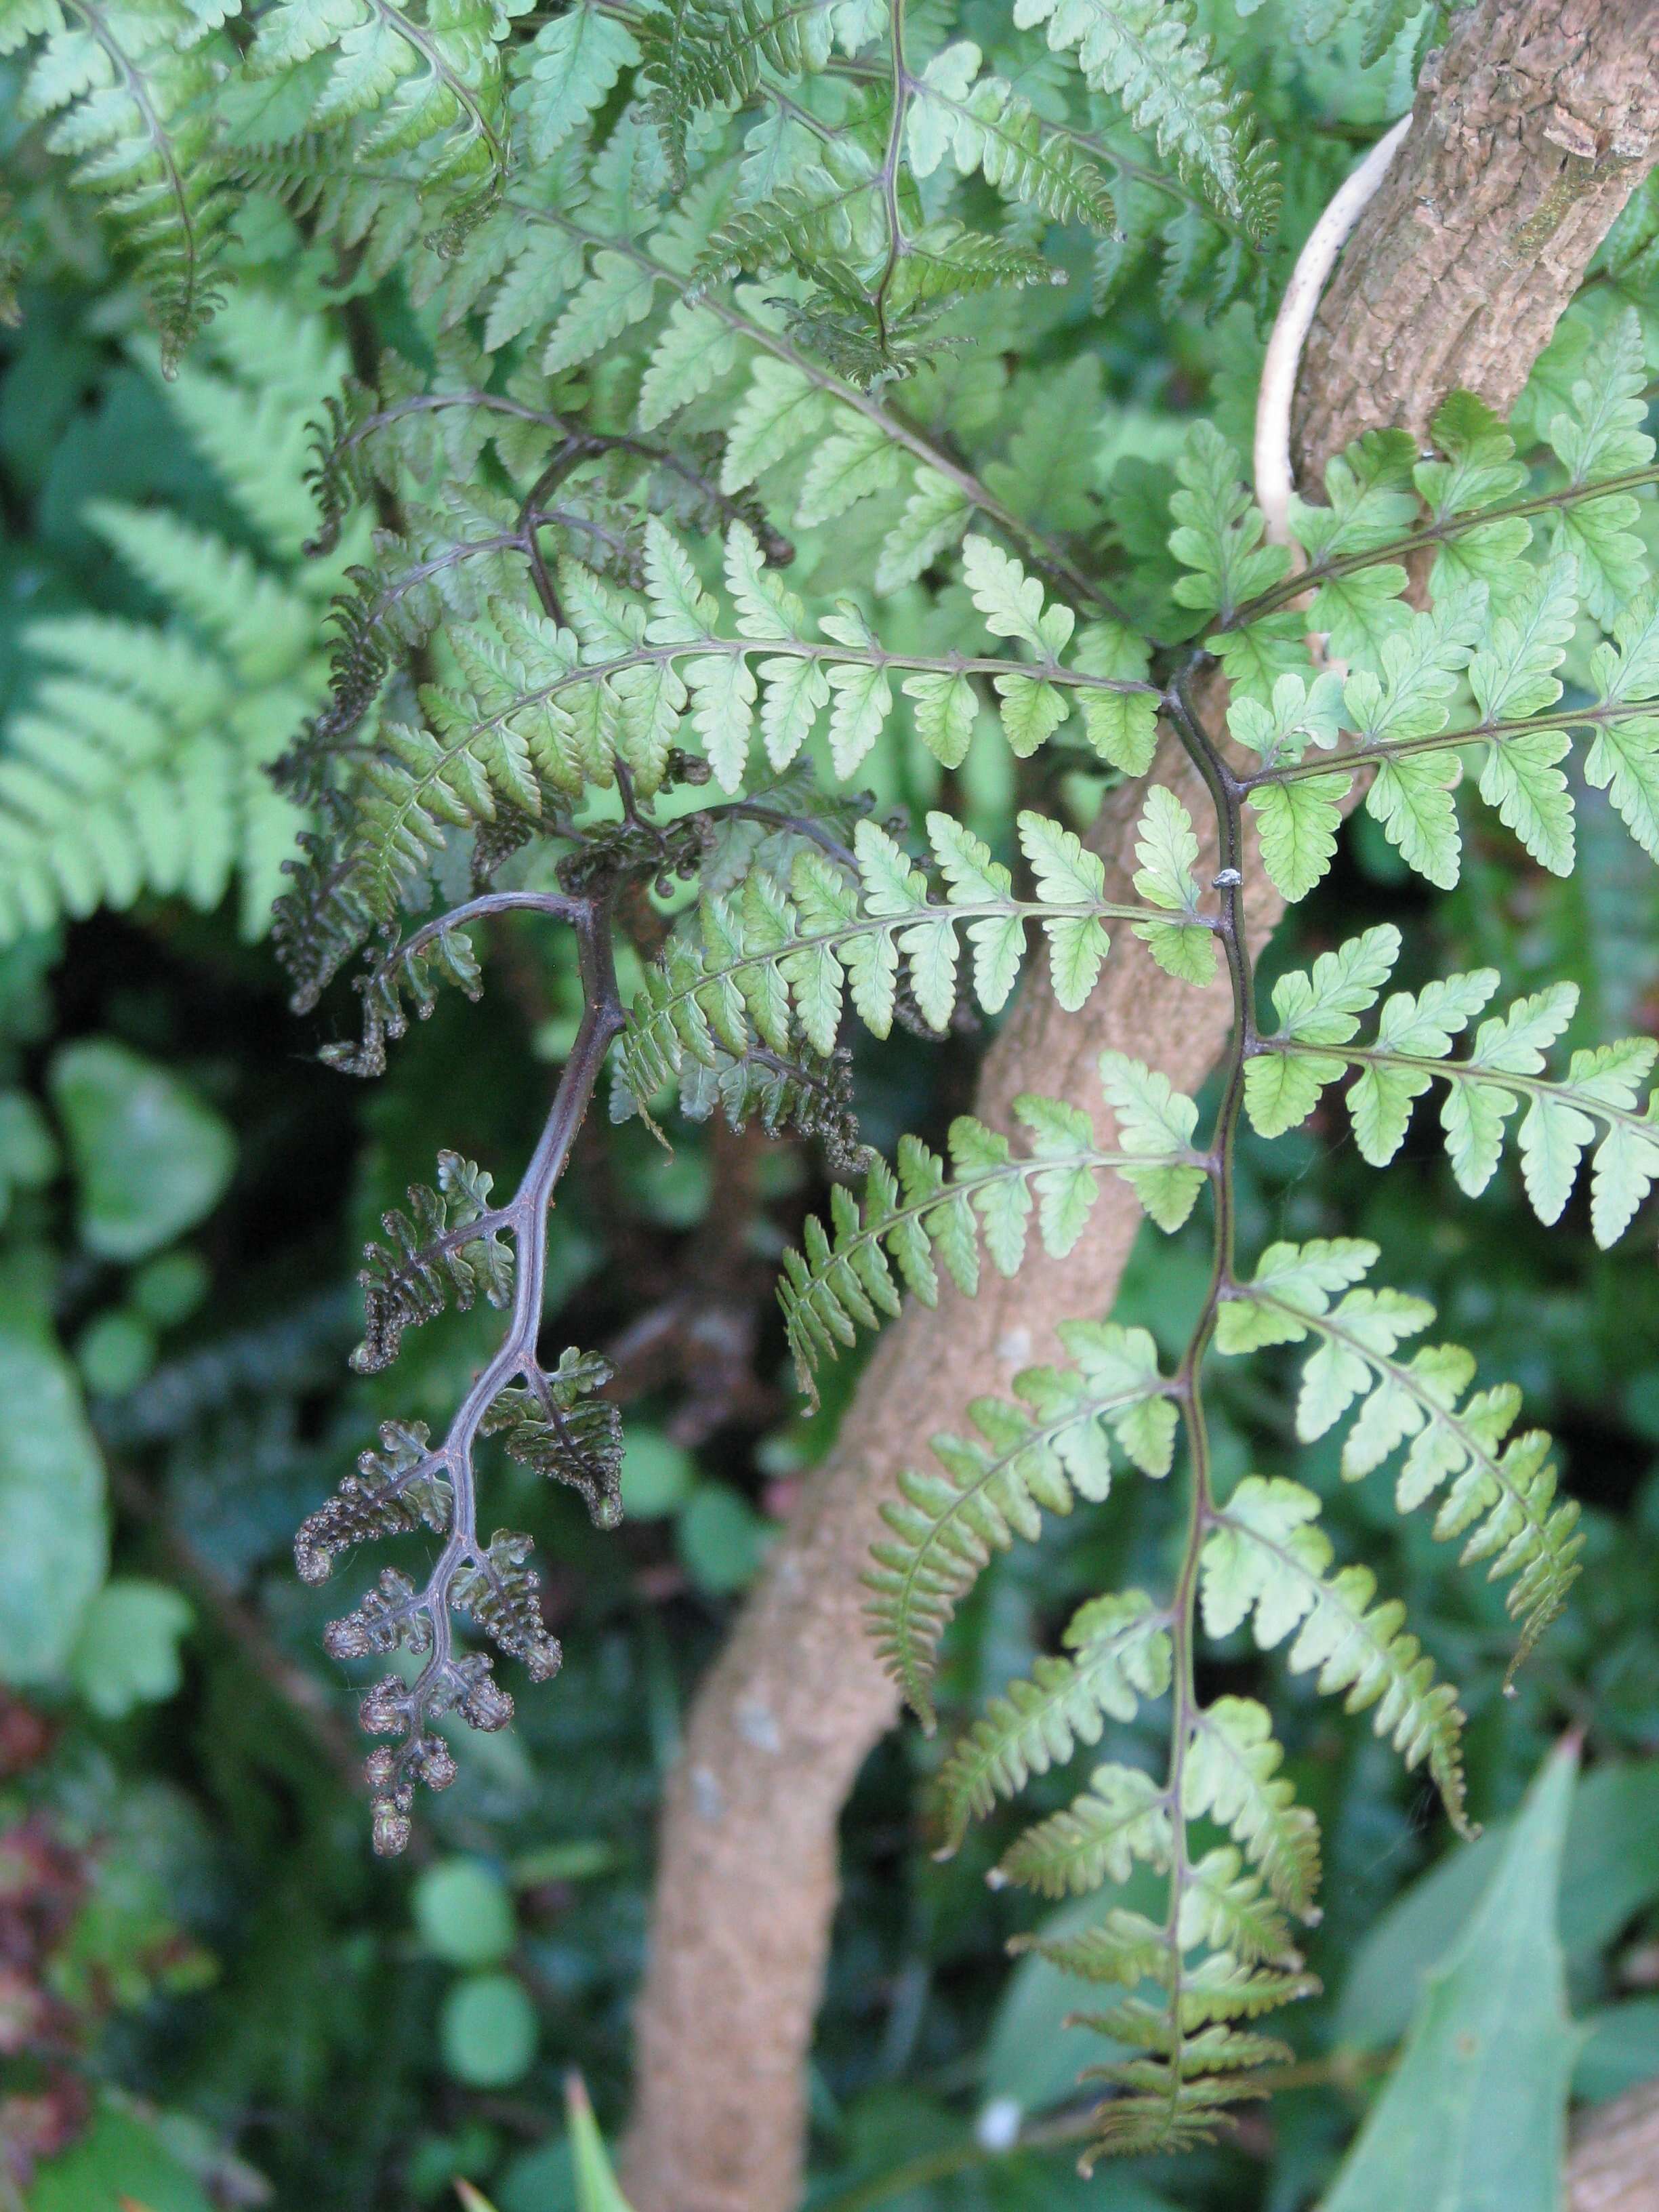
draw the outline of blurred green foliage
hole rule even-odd
[[[0,2178],[30,2212],[113,2212],[118,2191],[161,2212],[270,2203],[337,2212],[413,2212],[472,2179],[502,2212],[598,2206],[592,2142],[566,2142],[559,2081],[580,2066],[608,2124],[621,2118],[651,1867],[651,1817],[687,1700],[795,1487],[826,1449],[858,1362],[835,1370],[818,1413],[794,1411],[768,1272],[824,1182],[813,1156],[682,1129],[669,1160],[636,1125],[596,1143],[554,1216],[549,1307],[580,1341],[634,1349],[623,1532],[612,1539],[504,1465],[492,1479],[544,1557],[565,1672],[501,1737],[454,1734],[461,1778],[430,1813],[423,1859],[390,1869],[369,1862],[349,1727],[354,1684],[318,1655],[326,1603],[292,1577],[291,1531],[387,1415],[441,1417],[492,1340],[489,1315],[451,1316],[410,1343],[396,1387],[347,1376],[356,1249],[440,1145],[508,1163],[531,1146],[574,1003],[567,956],[528,929],[504,927],[489,948],[500,986],[483,1012],[446,1000],[373,1089],[350,1088],[310,1057],[351,1015],[332,1001],[311,1030],[291,1021],[259,932],[294,824],[257,772],[319,692],[318,620],[337,574],[302,570],[304,416],[339,373],[349,325],[419,348],[423,325],[396,278],[357,284],[349,316],[275,201],[229,250],[248,285],[201,362],[166,387],[131,295],[87,229],[45,240],[0,372],[0,690],[14,719],[40,708],[71,617],[164,635],[214,676],[177,757],[217,763],[216,860],[190,876],[159,832],[149,870],[9,933],[0,970]],[[1565,1726],[1585,1740],[1559,1911],[1582,2098],[1610,2096],[1659,2063],[1659,1302],[1651,1218],[1613,1254],[1592,1247],[1582,1204],[1542,1231],[1508,1170],[1478,1205],[1461,1202],[1427,1134],[1374,1176],[1331,1115],[1304,1138],[1243,1149],[1248,1238],[1358,1233],[1559,1436],[1590,1539],[1573,1607],[1507,1699],[1503,1603],[1291,1429],[1290,1369],[1222,1375],[1212,1421],[1220,1468],[1298,1473],[1411,1613],[1468,1710],[1471,1807],[1488,1833],[1457,1851],[1370,1731],[1284,1681],[1274,1691],[1297,1788],[1327,1834],[1327,1915],[1308,1948],[1328,1993],[1291,2020],[1303,2076],[1231,2147],[1077,2182],[1064,2121],[1079,2054],[1060,2024],[1087,1993],[1036,1961],[1009,1975],[1001,1945],[1034,1911],[982,1880],[1013,1829],[1006,1815],[938,1864],[925,1814],[937,1748],[905,1732],[872,1760],[843,1826],[846,1887],[816,2066],[811,2205],[937,2212],[1294,2212],[1327,2185],[1431,1966],[1503,1867],[1504,1825]],[[1559,975],[1581,982],[1586,1036],[1659,1026],[1659,892],[1599,793],[1579,787],[1580,872],[1559,883],[1470,823],[1462,884],[1432,903],[1364,818],[1272,962],[1288,965],[1382,917],[1406,923],[1419,975],[1491,961],[1518,990]],[[1196,410],[1240,430],[1260,344],[1247,308],[1206,326],[1139,285],[1079,361],[1075,500],[1118,477],[1123,500]],[[993,1565],[947,1641],[940,1704],[959,1723],[1029,1665],[1082,1596],[1152,1576],[1170,1540],[1142,1486]],[[1272,113],[1306,124],[1278,252],[1292,251],[1360,132],[1392,111],[1408,57],[1357,67],[1355,34],[1279,67],[1267,7],[1239,61]],[[965,1101],[974,1052],[959,1038],[934,1052],[907,1040],[858,1070],[868,1135],[939,1132]],[[1191,1237],[1142,1249],[1117,1309],[1175,1352],[1201,1292],[1208,1256]],[[119,556],[140,518],[194,532],[198,564],[264,591],[262,625],[238,629],[183,558],[158,592]],[[1005,753],[976,741],[951,790],[966,819],[1003,823],[1013,793]],[[689,1393],[687,1309],[730,1323],[740,1388]],[[866,767],[882,799],[933,799],[938,765],[899,730]],[[1087,284],[1029,307],[1031,352],[1063,356],[1087,313]],[[1208,1686],[1249,1691],[1266,1670],[1240,1638]],[[823,558],[854,574],[869,549],[849,538]],[[1053,1775],[1031,1791],[1039,1813],[1070,1795]]]

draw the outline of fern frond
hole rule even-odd
[[[445,1150],[438,1158],[438,1188],[412,1184],[407,1193],[409,1211],[391,1209],[381,1217],[387,1242],[369,1243],[358,1279],[364,1291],[365,1334],[350,1362],[358,1373],[379,1373],[396,1359],[404,1328],[428,1322],[445,1310],[452,1291],[459,1310],[468,1310],[480,1290],[491,1305],[505,1306],[512,1298],[513,1253],[500,1242],[504,1217],[489,1204],[494,1178],[458,1154]]]
[[[45,38],[24,82],[19,111],[25,122],[56,117],[45,139],[49,151],[74,161],[70,181],[96,198],[118,250],[132,264],[160,333],[166,374],[222,302],[218,289],[232,207],[216,144],[212,97],[236,62],[235,48],[221,27],[236,4],[195,6],[180,0],[15,0],[0,20],[0,54],[11,52],[33,35]]]
[[[1066,1973],[1095,1982],[1116,1982],[1133,1987],[1148,1978],[1163,1978],[1168,1975],[1170,1942],[1167,1931],[1137,1911],[1115,1905],[1099,1921],[1076,1933],[1060,1936],[1026,1935],[1012,1937],[1007,1948],[1012,1954],[1041,1956]]]
[[[893,1266],[914,1296],[930,1307],[938,1301],[939,1261],[965,1295],[976,1293],[982,1246],[1000,1273],[1012,1276],[1023,1261],[1034,1200],[1043,1248],[1055,1257],[1070,1250],[1085,1226],[1097,1192],[1097,1170],[1122,1164],[1125,1155],[1098,1152],[1086,1114],[1060,1101],[1023,1097],[1013,1109],[1032,1143],[1029,1156],[1013,1155],[1006,1138],[969,1116],[957,1116],[949,1133],[950,1165],[912,1135],[901,1137],[895,1170],[878,1157],[868,1166],[862,1208],[843,1185],[832,1188],[830,1229],[811,1216],[803,1229],[804,1252],[787,1250],[778,1292],[800,1389],[814,1399],[818,1361],[854,1341],[858,1326],[873,1329],[900,1310]]]
[[[1258,238],[1267,235],[1277,216],[1276,172],[1257,151],[1256,133],[1243,96],[1212,58],[1209,41],[1195,28],[1192,11],[1182,0],[1016,0],[1014,21],[1019,27],[1045,25],[1048,46],[1058,52],[1077,48],[1079,67],[1091,87],[1120,99],[1131,122],[1153,137],[1159,148],[1221,212],[1243,223]]]
[[[376,1583],[350,1612],[329,1622],[324,1632],[323,1644],[331,1658],[347,1659],[384,1655],[400,1647],[418,1656],[432,1649],[432,1623],[412,1580],[398,1569],[383,1568]],[[386,1528],[365,1533],[394,1533],[398,1524],[389,1519]]]
[[[978,1398],[968,1408],[981,1441],[941,1434],[932,1440],[940,1471],[901,1473],[898,1498],[883,1503],[882,1516],[892,1535],[876,1546],[865,1579],[873,1595],[866,1613],[880,1653],[925,1725],[931,1729],[933,1717],[927,1689],[940,1637],[957,1606],[997,1550],[1039,1533],[1042,1512],[1068,1514],[1077,1496],[1096,1503],[1108,1493],[1111,1468],[1108,1431],[1133,1463],[1154,1478],[1167,1474],[1174,1449],[1175,1409],[1149,1333],[1113,1324],[1070,1323],[1060,1332],[1074,1368],[1026,1370],[1014,1380],[1022,1403]]]
[[[528,1535],[497,1529],[487,1545],[476,1551],[455,1577],[449,1591],[452,1606],[469,1614],[503,1655],[521,1660],[533,1681],[546,1681],[559,1671],[562,1657],[560,1643],[547,1632],[539,1607],[539,1577],[527,1563],[532,1545]]]
[[[580,0],[538,29],[534,39],[514,52],[511,64],[516,81],[511,103],[526,140],[526,151],[533,162],[544,165],[605,100],[624,69],[639,65],[642,52],[629,27],[590,0]]]
[[[332,1042],[321,1048],[319,1058],[338,1071],[362,1078],[376,1078],[386,1072],[387,1042],[399,1041],[409,1029],[409,1012],[403,1001],[408,997],[418,1018],[427,1019],[435,1005],[440,984],[451,982],[475,1003],[483,994],[482,971],[465,928],[452,926],[447,917],[435,925],[370,952],[370,971],[353,982],[362,1004],[362,1036],[357,1045]]]
[[[1312,1913],[1320,1872],[1319,1833],[1313,1814],[1295,1803],[1292,1784],[1279,1772],[1284,1753],[1273,1737],[1270,1714],[1255,1700],[1227,1695],[1200,1711],[1184,1754],[1182,1769],[1182,1808],[1188,1819],[1206,1814],[1231,1832],[1253,1865],[1260,1868],[1274,1898],[1285,1909],[1305,1919]]]
[[[1546,1077],[1547,1052],[1570,1024],[1577,1005],[1577,986],[1564,981],[1516,1001],[1504,1014],[1482,1020],[1467,1054],[1451,1058],[1452,1045],[1498,988],[1497,971],[1483,969],[1431,984],[1420,994],[1395,993],[1382,1003],[1374,1043],[1356,1044],[1357,1016],[1376,1002],[1386,966],[1332,1020],[1322,1011],[1317,990],[1306,974],[1286,976],[1274,989],[1280,1025],[1246,1069],[1247,1105],[1256,1128],[1271,1135],[1305,1120],[1328,1085],[1353,1068],[1358,1072],[1345,1098],[1361,1154],[1373,1164],[1386,1164],[1403,1143],[1415,1100],[1438,1081],[1447,1087],[1440,1120],[1454,1176],[1472,1197],[1486,1188],[1500,1162],[1509,1121],[1524,1104],[1517,1139],[1526,1192],[1538,1217],[1548,1224],[1559,1218],[1599,1127],[1590,1177],[1592,1231],[1599,1244],[1611,1246],[1628,1226],[1659,1172],[1659,1095],[1643,1096],[1659,1051],[1651,1038],[1632,1038],[1574,1052],[1562,1079]],[[1358,940],[1322,963],[1358,953]]]
[[[275,91],[262,105],[264,116],[283,115],[285,125],[276,135],[291,143],[309,131],[344,133],[359,159],[420,153],[423,191],[436,196],[444,215],[433,239],[440,252],[455,252],[498,198],[508,167],[501,45],[518,6],[483,4],[483,0],[426,0],[419,8],[386,0],[340,0],[325,8],[316,0],[276,0],[260,17],[245,67],[250,80],[269,80]]]
[[[1317,1344],[1305,1367],[1297,1411],[1297,1434],[1313,1441],[1358,1406],[1341,1457],[1344,1479],[1358,1480],[1408,1443],[1395,1492],[1401,1510],[1412,1510],[1450,1485],[1437,1514],[1433,1532],[1442,1541],[1464,1538],[1463,1562],[1490,1561],[1490,1578],[1514,1576],[1505,1604],[1522,1630],[1511,1674],[1563,1607],[1584,1541],[1576,1501],[1558,1499],[1548,1436],[1535,1430],[1504,1441],[1520,1410],[1520,1393],[1507,1384],[1464,1398],[1475,1370],[1472,1357],[1455,1346],[1425,1346],[1407,1359],[1398,1347],[1431,1325],[1434,1310],[1422,1299],[1360,1285],[1377,1257],[1377,1247],[1361,1239],[1268,1247],[1250,1284],[1242,1285],[1221,1308],[1216,1342],[1224,1353],[1314,1337]]]
[[[1039,1656],[1030,1680],[1014,1680],[960,1741],[939,1774],[938,1787],[948,1835],[939,1856],[949,1856],[958,1847],[971,1820],[988,1813],[998,1797],[1013,1797],[1036,1775],[1072,1758],[1078,1744],[1098,1742],[1105,1720],[1133,1721],[1141,1698],[1160,1698],[1169,1687],[1171,1650],[1167,1613],[1159,1612],[1144,1591],[1130,1590],[1088,1601],[1073,1617],[1061,1638],[1070,1657]]]
[[[1249,1963],[1265,1961],[1297,1970],[1301,1964],[1283,1915],[1264,1893],[1265,1883],[1261,1875],[1243,1869],[1243,1856],[1232,1846],[1219,1846],[1188,1868],[1180,1902],[1177,1946],[1183,1953],[1200,1945],[1212,1950],[1224,1950]]]
[[[1146,1773],[1111,1763],[1094,1771],[1088,1790],[1068,1808],[1029,1829],[1004,1856],[996,1871],[1000,1881],[1018,1885],[1051,1899],[1092,1891],[1109,1880],[1120,1885],[1127,1881],[1137,1859],[1161,1870],[1167,1866],[1172,1845],[1167,1793]]]
[[[919,78],[906,117],[906,147],[912,174],[929,176],[947,157],[963,177],[977,171],[1007,198],[1036,209],[1056,222],[1080,223],[1097,232],[1113,232],[1117,212],[1104,175],[1073,136],[1055,131],[1037,116],[1030,101],[1001,76],[980,77],[981,49],[971,40],[960,40],[934,56]]]
[[[538,1474],[578,1491],[597,1528],[613,1528],[623,1516],[619,1494],[623,1453],[622,1420],[617,1407],[593,1395],[611,1380],[613,1370],[603,1358],[568,1346],[555,1370],[546,1371],[532,1363],[524,1382],[502,1390],[486,1410],[481,1425],[482,1433],[499,1435],[511,1457]]]
[[[927,827],[943,896],[890,836],[866,818],[855,826],[852,868],[808,847],[794,858],[787,897],[764,875],[749,876],[738,896],[704,899],[698,910],[701,943],[677,931],[635,1000],[619,1054],[619,1090],[638,1109],[690,1063],[714,1070],[761,1048],[787,1056],[801,1037],[820,1058],[833,1053],[848,1000],[872,1032],[884,1038],[905,1010],[900,969],[921,1023],[937,1035],[947,1027],[959,1000],[959,928],[972,945],[971,989],[984,1011],[995,1013],[1006,1003],[1024,957],[1027,923],[1038,922],[1048,939],[1057,997],[1073,1009],[1092,990],[1109,944],[1104,919],[1157,920],[1157,910],[1106,901],[1103,863],[1048,817],[1029,811],[1018,817],[1021,842],[1036,877],[1035,899],[1015,898],[1009,872],[976,837],[944,813],[929,814]]]
[[[1324,1694],[1346,1693],[1346,1710],[1354,1713],[1375,1706],[1374,1732],[1391,1741],[1409,1770],[1425,1759],[1455,1828],[1467,1833],[1461,1743],[1463,1717],[1450,1685],[1436,1681],[1432,1662],[1403,1626],[1407,1608],[1398,1599],[1376,1604],[1376,1577],[1361,1564],[1331,1571],[1333,1552],[1328,1536],[1317,1524],[1319,1501],[1313,1492],[1286,1479],[1247,1476],[1237,1485],[1224,1507],[1215,1510],[1200,1558],[1200,1599],[1206,1627],[1211,1635],[1223,1638],[1249,1617],[1258,1646],[1272,1650],[1295,1632],[1287,1658],[1292,1673],[1317,1668],[1317,1687]]]
[[[86,616],[50,619],[28,627],[24,641],[58,669],[33,684],[28,705],[11,719],[0,754],[0,941],[104,906],[126,908],[144,891],[183,897],[204,910],[218,905],[235,872],[242,874],[244,927],[250,937],[262,932],[300,821],[293,808],[267,785],[263,770],[306,702],[305,690],[280,684],[236,696],[231,667],[186,642],[116,618]]]
[[[311,1584],[327,1580],[339,1555],[360,1541],[426,1527],[441,1535],[448,1533],[453,1492],[446,1465],[431,1449],[426,1424],[388,1421],[380,1427],[380,1449],[368,1449],[359,1456],[356,1473],[343,1478],[335,1496],[305,1520],[295,1539],[295,1560],[301,1578]]]
[[[1178,2063],[1143,2061],[1134,2067],[1091,2069],[1121,2084],[1129,2093],[1112,2098],[1097,2109],[1097,2130],[1081,2163],[1087,2172],[1100,2157],[1176,2156],[1212,2142],[1231,2124],[1236,2105],[1261,2098],[1268,2092],[1247,2074],[1209,2074],[1188,2070],[1183,2057]]]
[[[684,181],[687,132],[695,117],[712,108],[743,106],[759,88],[763,65],[787,80],[823,69],[831,50],[835,11],[831,0],[659,0],[633,18],[650,118],[660,132],[672,176]]]

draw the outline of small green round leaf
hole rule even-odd
[[[501,1877],[485,1863],[475,1858],[456,1857],[444,1860],[424,1871],[416,1884],[413,1900],[415,1919],[424,1945],[434,1954],[455,1965],[478,1966],[494,1965],[511,1953],[517,1934],[511,1896]]]
[[[4,1218],[15,1188],[33,1189],[44,1187],[58,1171],[58,1146],[46,1120],[33,1099],[20,1091],[0,1091],[0,1218]]]
[[[160,1255],[136,1273],[128,1288],[131,1301],[156,1328],[168,1328],[188,1318],[202,1304],[210,1286],[210,1271],[198,1253],[181,1249]]]
[[[538,2031],[535,2010],[523,1985],[509,1973],[483,1972],[465,1975],[453,1983],[444,2001],[440,2022],[440,2038],[445,2066],[456,2079],[474,2087],[501,2087],[522,2079],[535,2057]]]
[[[142,1258],[172,1241],[209,1213],[223,1193],[234,1168],[236,1143],[227,1123],[168,1071],[111,1040],[93,1039],[64,1047],[52,1063],[50,1084],[79,1186],[81,1237],[97,1256],[125,1261]]]
[[[711,1595],[726,1595],[743,1589],[753,1579],[775,1531],[735,1491],[720,1483],[701,1484],[679,1516],[676,1534],[680,1558],[696,1585]]]
[[[183,1676],[178,1644],[192,1623],[191,1607],[183,1596],[164,1584],[125,1577],[111,1582],[94,1598],[85,1616],[70,1665],[77,1688],[93,1711],[105,1718],[120,1718],[139,1704],[161,1702],[177,1692]]]
[[[125,1309],[114,1309],[95,1317],[82,1333],[75,1348],[85,1389],[96,1396],[119,1397],[133,1389],[149,1375],[155,1364],[157,1348],[154,1330],[142,1315]]]
[[[0,1679],[18,1685],[49,1680],[62,1673],[107,1562],[103,1460],[85,1416],[76,1370],[61,1354],[15,1264],[0,1274],[0,1405],[7,1410],[0,1431]]]
[[[690,1455],[658,1431],[629,1427],[626,1432],[621,1493],[625,1513],[631,1519],[659,1518],[681,1505],[696,1480],[696,1467]]]

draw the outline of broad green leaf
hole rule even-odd
[[[200,1221],[222,1197],[235,1163],[235,1142],[228,1125],[172,1073],[110,1039],[90,1039],[62,1047],[49,1068],[49,1088],[64,1127],[77,1185],[80,1236],[88,1249],[101,1258],[131,1261],[158,1249]]]
[[[629,2206],[617,2184],[580,2075],[573,2072],[566,2079],[566,2106],[576,2192],[575,2212],[629,2212]]]
[[[140,1704],[161,1702],[176,1693],[183,1677],[178,1644],[192,1623],[191,1607],[177,1591],[155,1582],[125,1577],[110,1581],[97,1593],[83,1617],[69,1665],[71,1676],[89,1708],[104,1718],[120,1718]]]
[[[1399,2065],[1370,2111],[1360,2137],[1325,2202],[1325,2212],[1560,2212],[1568,2085],[1580,2038],[1567,2015],[1562,1948],[1556,1929],[1556,1896],[1562,1851],[1577,1761],[1570,1742],[1546,1762],[1481,1898],[1443,1961],[1432,1972]]]
[[[197,2178],[171,2148],[156,2125],[112,2102],[100,2105],[89,2126],[67,2149],[44,2160],[36,2171],[27,2192],[28,2212],[128,2212],[128,2208],[142,2208],[142,2212],[212,2212],[211,2201]]]
[[[0,1434],[0,1522],[6,1532],[0,1551],[0,1679],[19,1684],[52,1681],[64,1671],[106,1567],[104,1465],[82,1408],[80,1389],[72,1370],[51,1336],[44,1286],[35,1294],[25,1277],[27,1261],[19,1254],[0,1278],[0,1401],[8,1410]]]
[[[1402,2038],[1416,2009],[1423,1979],[1449,1952],[1488,1886],[1515,1826],[1507,1820],[1492,1824],[1476,1841],[1458,1847],[1416,1879],[1372,1925],[1358,1945],[1337,2005],[1335,2039],[1340,2046],[1364,2051],[1382,2050]],[[1659,1858],[1651,1845],[1659,1821],[1659,1764],[1644,1759],[1600,1762],[1575,1788],[1561,1862],[1559,1900],[1559,1930],[1570,1968],[1588,1966],[1613,1938],[1659,1895]]]

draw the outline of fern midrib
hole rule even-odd
[[[1297,600],[1310,590],[1371,567],[1399,560],[1502,520],[1557,510],[1659,482],[1659,463],[1580,486],[1571,485],[1437,520],[1402,538],[1382,545],[1304,567],[1216,621],[1218,631],[1232,632]]]
[[[1246,794],[1263,785],[1280,784],[1345,770],[1357,771],[1390,762],[1481,743],[1498,745],[1538,732],[1582,727],[1607,727],[1626,720],[1647,718],[1659,722],[1659,700],[1635,701],[1606,699],[1587,708],[1554,709],[1529,717],[1494,720],[1411,739],[1382,743],[1264,769],[1240,780]]]
[[[184,262],[185,275],[179,294],[179,319],[182,323],[193,315],[199,260],[196,228],[183,179],[174,157],[172,138],[154,106],[144,79],[110,29],[95,0],[68,0],[68,4],[80,14],[98,44],[110,58],[141,117],[156,157],[161,163],[185,246]]]
[[[496,730],[512,715],[553,697],[563,690],[600,680],[637,665],[659,664],[684,658],[744,657],[756,653],[885,670],[890,668],[915,673],[999,676],[1020,675],[1076,689],[1159,695],[1156,686],[1128,679],[1097,678],[1053,664],[957,654],[931,657],[890,653],[878,646],[865,648],[787,637],[743,639],[708,637],[641,645],[627,653],[600,661],[584,661],[547,684],[523,692],[473,726],[465,743],[471,744]],[[519,545],[517,538],[506,541],[509,549]]]
[[[1351,1065],[1392,1067],[1425,1073],[1449,1085],[1486,1085],[1514,1091],[1521,1096],[1572,1109],[1607,1124],[1630,1128],[1659,1146],[1659,1123],[1643,1113],[1595,1098],[1572,1089],[1568,1083],[1489,1067],[1476,1062],[1449,1060],[1378,1048],[1342,1045],[1320,1046],[1285,1038],[1268,1038],[1259,1041],[1258,1052],[1288,1058],[1337,1058]]]
[[[1156,909],[1100,902],[1052,902],[1010,899],[953,904],[931,903],[898,916],[865,916],[830,931],[794,936],[774,947],[746,954],[726,965],[708,969],[698,981],[651,1003],[650,1014],[653,1025],[720,981],[755,968],[771,966],[797,952],[834,947],[861,937],[991,918],[1041,921],[1052,918],[1105,918],[1127,921],[1168,919]],[[1099,1155],[1103,1164],[1129,1164],[1127,1157]],[[1067,1162],[1029,1163],[1032,1171],[1066,1165]],[[1133,1163],[1144,1167],[1149,1163],[1143,1156]],[[942,1203],[949,1188],[930,1204]]]

